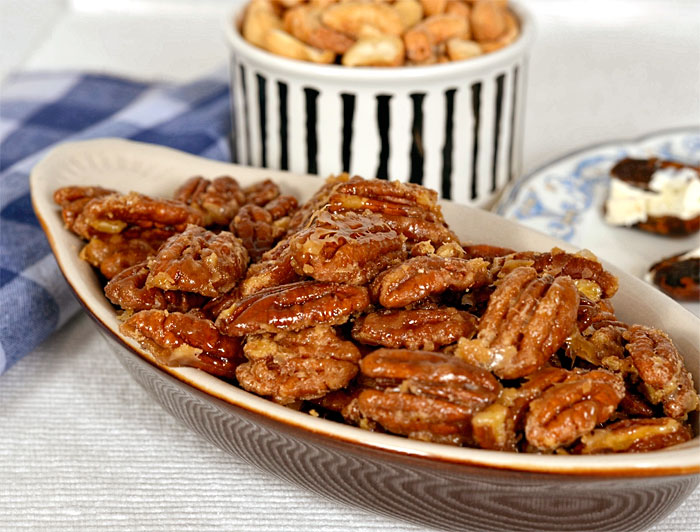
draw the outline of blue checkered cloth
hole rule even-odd
[[[223,71],[188,84],[146,83],[101,75],[65,73],[22,73],[9,78],[0,89],[0,374],[36,347],[78,310],[78,304],[59,271],[42,230],[32,210],[27,178],[32,168],[55,143],[101,137],[119,137],[164,145],[213,159],[231,160],[227,137],[229,130],[229,91],[226,75]]]

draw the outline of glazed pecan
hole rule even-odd
[[[312,197],[297,210],[291,218],[289,229],[289,234],[293,233],[306,227],[314,214],[323,208],[328,202],[329,197],[334,193],[336,189],[344,183],[362,181],[363,179],[359,177],[351,177],[346,173],[338,175],[329,177],[325,180],[323,185],[316,191]]]
[[[494,246],[486,244],[468,244],[463,246],[467,258],[482,258],[491,262],[498,257],[502,257],[516,253],[514,250],[507,248]]]
[[[276,183],[269,179],[265,179],[265,180],[255,183],[243,189],[245,196],[245,203],[252,204],[260,206],[264,206],[276,198],[280,195],[280,190]]]
[[[591,330],[607,325],[614,325],[624,327],[626,325],[617,320],[612,303],[609,299],[602,299],[595,302],[580,293],[580,301],[577,316],[578,327],[581,332],[585,334],[590,334]]]
[[[344,388],[357,373],[360,353],[354,343],[340,339],[332,327],[322,325],[295,332],[286,332],[248,336],[244,349],[245,354],[249,361],[239,366],[236,371],[237,378],[243,388],[259,395],[268,396],[277,403],[286,404],[301,400],[308,400],[320,398],[330,392]]]
[[[209,297],[216,297],[231,290],[244,273],[248,262],[248,255],[240,240],[231,233],[224,231],[216,234],[199,226],[189,225],[185,231],[170,238],[148,262],[150,274],[146,284],[147,288],[157,287],[166,290],[177,290],[193,292]]]
[[[566,354],[575,364],[577,360],[583,360],[595,366],[600,366],[617,371],[621,370],[625,352],[623,334],[625,326],[611,325],[605,325],[599,328],[592,328],[588,335],[584,337],[576,328],[565,341],[566,349]]]
[[[579,290],[583,295],[596,302],[602,298],[611,298],[618,290],[618,281],[617,277],[605,270],[599,261],[589,252],[585,251],[575,254],[567,253],[555,247],[550,253],[531,252],[533,251],[519,252],[499,258],[494,261],[494,269],[503,268],[503,272],[499,274],[499,278],[513,270],[512,265],[518,266],[531,266],[540,274],[545,273],[555,277],[562,276],[567,276],[573,279]]]
[[[351,315],[360,312],[369,306],[368,290],[364,287],[312,281],[302,281],[295,283],[269,288],[243,298],[221,312],[216,321],[216,325],[226,334],[237,336],[266,332],[296,331],[319,324],[336,325],[345,323]]]
[[[560,368],[547,367],[528,376],[526,382],[517,388],[504,388],[495,402],[473,416],[472,421],[473,438],[480,447],[487,449],[509,451],[513,452],[518,450],[518,445],[524,425],[525,415],[531,401],[538,397],[547,389],[557,383],[564,381],[572,373]]]
[[[609,424],[603,428],[597,429],[581,437],[581,444],[574,449],[574,452],[584,454],[631,452],[644,452],[656,450],[679,444],[692,439],[692,433],[689,427],[672,418],[640,419],[628,419]]]
[[[358,180],[354,179],[337,187],[329,197],[327,207],[330,212],[345,212],[350,211],[361,212],[370,211],[381,215],[391,228],[406,237],[411,244],[423,241],[429,241],[438,246],[442,243],[459,240],[456,236],[446,225],[437,201],[436,192],[414,184],[376,180]]]
[[[211,321],[191,313],[168,312],[163,310],[143,310],[133,315],[121,324],[120,329],[126,335],[135,339],[161,363],[170,366],[188,366],[195,367],[214,375],[230,379],[235,378],[235,368],[243,359],[240,339],[222,335]]]
[[[155,254],[162,244],[173,234],[171,230],[161,229],[143,229],[136,227],[131,227],[120,233],[114,234],[103,233],[93,236],[81,250],[79,257],[98,268],[105,278],[111,279],[124,270],[144,261],[149,257]]]
[[[640,389],[652,404],[662,404],[664,412],[667,416],[677,419],[683,419],[690,412],[698,409],[700,405],[698,395],[695,390],[692,377],[686,368],[682,358],[670,338],[660,330],[640,325],[632,325],[624,334],[624,338],[628,341],[626,348],[630,355],[635,368],[642,382]]]
[[[198,294],[179,291],[168,291],[157,288],[146,288],[146,282],[149,272],[145,261],[124,270],[110,280],[104,288],[106,297],[114,304],[123,309],[136,311],[149,309],[166,310],[173,312],[186,312],[194,308],[200,307],[206,302],[206,298]]]
[[[577,372],[568,376],[565,381],[553,385],[547,389],[537,398],[530,402],[525,424],[525,435],[528,442],[539,450],[550,451],[562,446],[570,445],[583,435],[593,430],[597,425],[610,419],[625,394],[625,385],[621,376],[602,370],[594,370],[589,372]]]
[[[390,265],[405,258],[404,237],[393,230],[379,216],[371,214],[360,214],[352,212],[336,214],[321,210],[314,219],[310,227],[291,236],[289,245],[292,256],[292,266],[299,275],[308,276],[320,281],[344,283],[358,285],[365,284]]]
[[[618,409],[621,417],[642,418],[646,418],[657,417],[656,408],[648,402],[646,398],[633,388],[626,381],[626,392],[625,396],[620,403]]]
[[[69,230],[73,230],[73,226],[77,217],[83,210],[86,204],[93,198],[109,195],[115,193],[115,191],[96,186],[82,187],[84,186],[69,186],[57,189],[54,194],[53,199],[62,209],[62,217],[65,225]]]
[[[500,390],[500,384],[490,373],[465,363],[454,357],[438,353],[393,349],[378,349],[360,360],[360,367],[364,381],[372,387],[361,391],[357,399],[360,412],[365,417],[376,422],[388,431],[417,439],[454,444],[460,444],[470,439],[472,416],[495,400]]]
[[[372,298],[387,308],[398,308],[406,306],[432,295],[440,294],[448,290],[462,292],[472,288],[488,284],[491,279],[488,272],[488,263],[482,259],[474,259],[470,260],[455,258],[445,258],[434,255],[413,257],[400,264],[386,270],[377,276],[371,285]]]
[[[365,344],[394,348],[420,349],[430,351],[455,342],[462,337],[470,338],[476,328],[477,317],[467,312],[443,307],[444,308],[400,310],[380,310],[361,317],[356,320],[352,332],[353,339]]]
[[[227,226],[236,214],[241,206],[245,203],[246,197],[237,181],[231,176],[223,176],[210,180],[200,176],[196,176],[189,179],[177,189],[174,195],[174,199],[188,205],[202,217],[202,225],[207,226],[215,225],[222,226]]]
[[[297,206],[296,199],[290,196],[279,196],[264,207],[253,204],[248,204],[242,207],[231,223],[230,229],[241,239],[253,262],[256,262],[282,238],[287,231],[289,220],[289,215]]]
[[[510,379],[522,377],[541,368],[575,328],[578,305],[578,291],[569,277],[538,276],[533,267],[519,267],[502,279],[501,283],[491,296],[486,310],[479,324],[477,338],[471,340],[461,339],[456,350],[457,356],[473,364],[492,371],[501,378]]]
[[[75,220],[73,227],[74,231],[87,240],[92,236],[99,233],[105,233],[112,234],[121,232],[129,226],[136,226],[142,228],[164,228],[176,232],[183,231],[188,224],[202,225],[202,217],[188,206],[183,203],[171,200],[156,199],[134,192],[125,195],[113,194],[95,198],[88,202]]]
[[[262,255],[261,261],[253,264],[249,268],[245,278],[241,283],[241,295],[244,296],[255,294],[264,289],[292,283],[300,279],[294,270],[291,261],[292,256],[289,247],[289,240],[283,239],[273,248]]]

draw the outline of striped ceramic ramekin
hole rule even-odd
[[[226,25],[231,54],[232,118],[234,161],[242,164],[325,176],[343,171],[369,178],[374,177],[422,184],[438,191],[443,198],[479,206],[487,205],[508,182],[520,173],[527,59],[534,32],[532,18],[521,5],[511,2],[510,7],[519,19],[521,33],[517,40],[501,50],[468,60],[430,66],[357,68],[334,65],[320,65],[280,57],[249,44],[239,33],[240,12]]]

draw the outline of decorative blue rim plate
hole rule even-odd
[[[700,163],[700,126],[696,126],[655,132],[633,140],[610,141],[576,151],[548,163],[513,183],[503,194],[493,211],[507,218],[514,219],[529,227],[566,241],[581,248],[587,248],[600,257],[643,279],[650,265],[665,257],[686,251],[700,246],[698,234],[682,238],[671,238],[649,234],[635,229],[610,226],[603,219],[602,208],[607,194],[610,168],[618,160],[625,157],[658,157],[696,165]],[[700,302],[683,305],[700,317]]]

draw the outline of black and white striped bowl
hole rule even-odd
[[[510,3],[520,22],[521,34],[514,43],[498,51],[468,60],[430,66],[387,68],[352,68],[335,65],[319,65],[277,56],[249,44],[239,32],[240,11],[226,24],[226,31],[231,52],[232,118],[234,163],[325,176],[343,171],[358,175],[418,183],[439,191],[442,197],[461,203],[484,207],[521,169],[527,54],[534,34],[532,18],[520,4]]]

